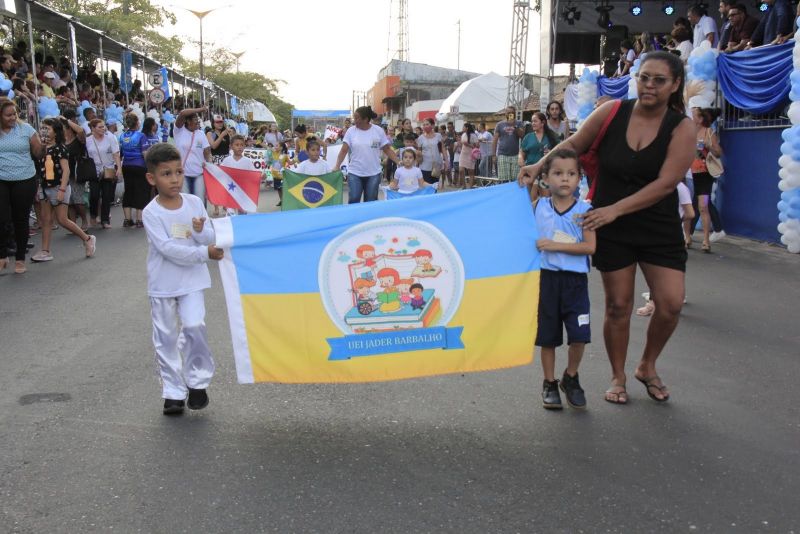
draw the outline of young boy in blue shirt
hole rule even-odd
[[[582,229],[579,223],[580,215],[591,209],[591,205],[575,197],[581,176],[577,154],[572,150],[561,149],[549,154],[543,166],[543,180],[550,192],[550,196],[538,199],[534,208],[535,219],[540,238],[536,244],[541,253],[540,274],[540,288],[536,345],[541,347],[541,359],[544,377],[542,397],[544,409],[562,409],[558,382],[555,378],[555,351],[563,342],[563,328],[567,329],[568,363],[559,386],[565,394],[568,403],[574,408],[585,408],[586,400],[578,378],[578,367],[583,355],[585,344],[590,342],[590,306],[588,290],[589,256],[594,253],[596,243],[595,232]]]

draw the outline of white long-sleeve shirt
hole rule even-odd
[[[147,235],[149,246],[147,261],[148,289],[148,296],[161,298],[181,296],[211,287],[210,275],[206,263],[209,259],[207,247],[215,242],[215,235],[202,200],[191,194],[181,194],[183,202],[180,208],[173,210],[167,209],[160,205],[157,197],[150,202],[143,211],[143,220]],[[193,231],[192,218],[206,218],[203,229],[200,233]]]

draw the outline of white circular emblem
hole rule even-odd
[[[318,274],[320,292],[324,307],[333,322],[345,334],[393,331],[447,325],[457,311],[463,295],[465,275],[462,261],[456,249],[442,232],[430,223],[402,218],[383,218],[362,223],[352,227],[331,241],[324,250],[320,260]]]

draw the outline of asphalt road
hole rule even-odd
[[[591,274],[595,343],[589,346],[580,375],[590,401],[588,411],[545,412],[540,405],[541,371],[538,363],[511,370],[363,385],[236,385],[225,306],[216,268],[212,267],[213,288],[206,295],[208,332],[218,365],[209,408],[177,418],[163,417],[152,349],[144,266],[146,243],[143,230],[118,228],[122,215],[114,209],[115,229],[98,232],[98,256],[86,261],[78,239],[56,232],[53,263],[30,265],[26,275],[0,274],[0,532],[399,532],[800,532],[800,414],[797,407],[800,357],[800,258],[770,246],[734,239],[715,245],[713,254],[690,253],[687,303],[680,325],[658,367],[673,396],[667,405],[650,401],[640,383],[629,379],[630,405],[617,407],[601,400],[610,374],[601,336],[602,294],[598,273]],[[648,320],[634,317],[628,370],[632,374]],[[272,208],[276,199],[264,193],[261,206]]]

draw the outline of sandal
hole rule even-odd
[[[706,253],[710,253],[711,251],[710,243],[704,242],[701,247],[702,252]]]
[[[26,267],[24,261],[18,260],[15,263],[15,273],[18,274],[22,274],[26,272]]]
[[[654,375],[650,377],[641,378],[641,377],[634,375],[636,379],[645,385],[648,396],[653,400],[661,403],[669,401],[670,396],[665,385],[657,385],[652,382],[657,381],[662,382],[658,375]],[[652,387],[663,395],[663,398],[658,398],[651,390]]]
[[[653,301],[648,301],[645,306],[641,307],[636,310],[636,316],[649,316],[653,314],[655,309],[655,305],[654,305]]]
[[[605,393],[605,400],[610,403],[615,404],[625,405],[628,401],[627,393],[625,385],[612,385]],[[615,397],[610,397],[613,395]]]
[[[8,258],[0,258],[0,271],[3,271],[8,264]]]

